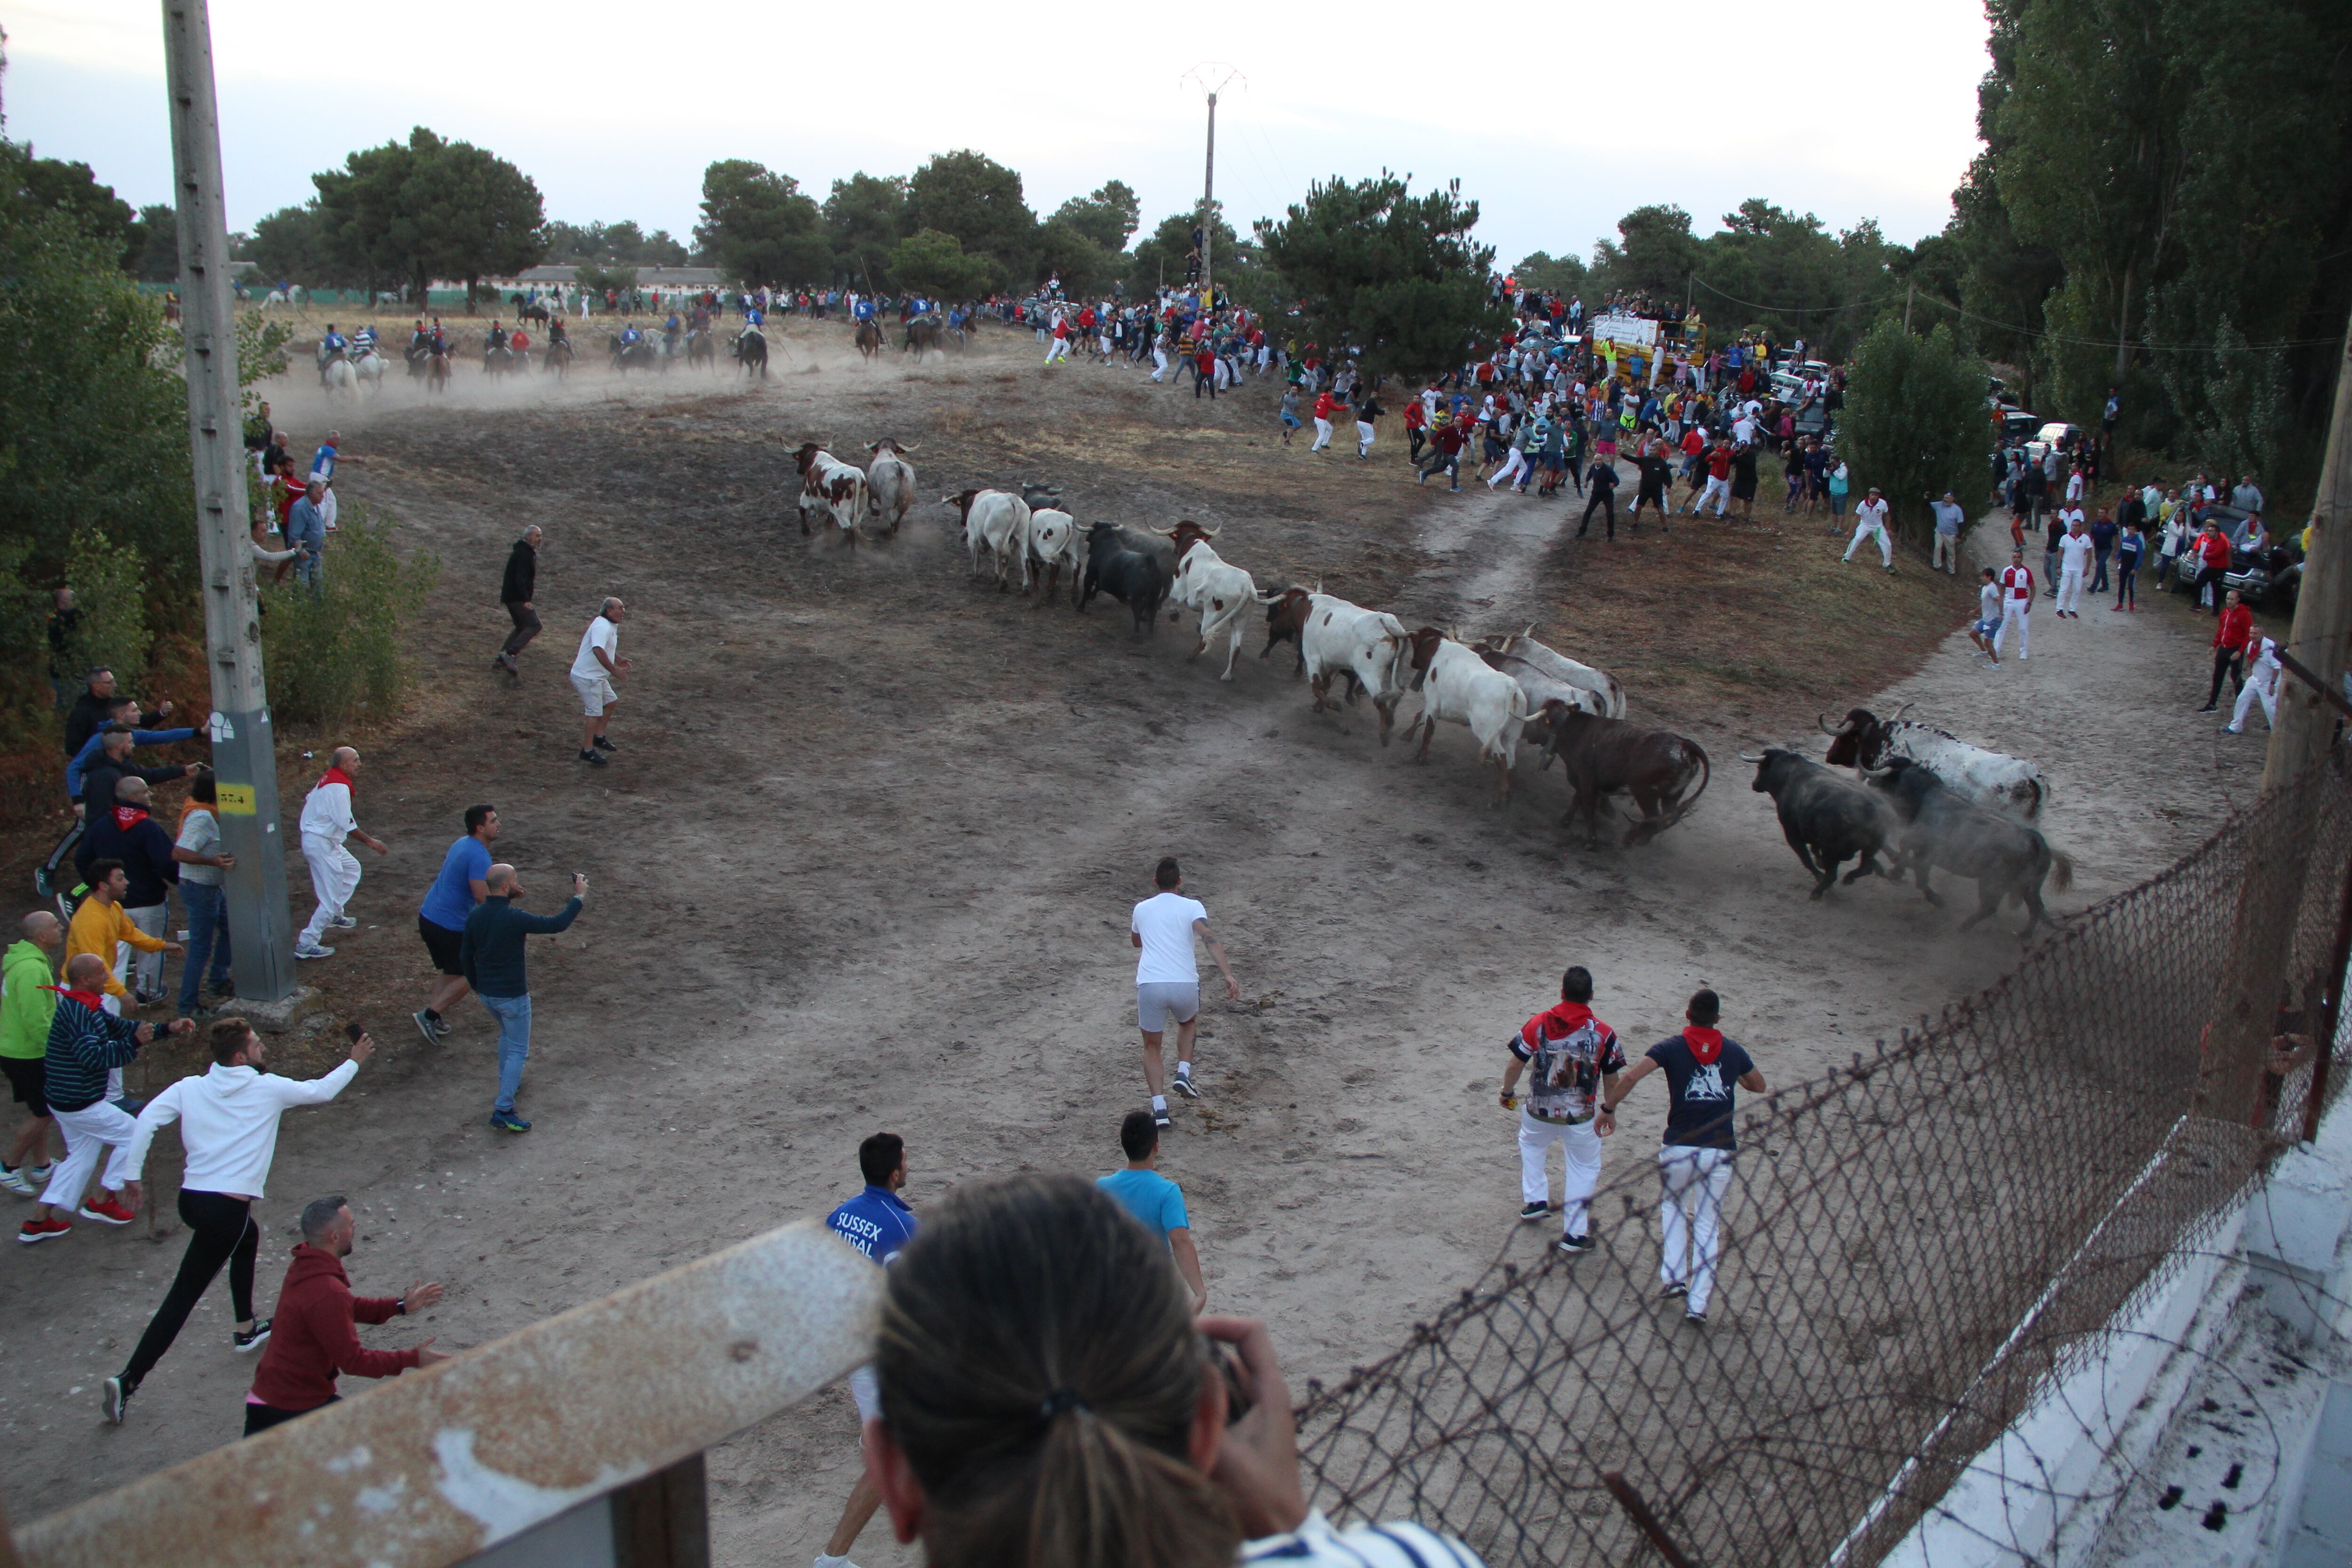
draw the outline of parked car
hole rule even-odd
[[[2259,553],[2246,547],[2252,520],[2247,512],[2234,506],[2216,505],[2206,509],[2205,519],[2218,524],[2231,546],[2231,563],[2222,575],[2222,586],[2239,591],[2244,603],[2254,607],[2292,612],[2298,596],[2303,563],[2291,546],[2273,539]],[[2191,593],[2197,574],[2195,569],[2176,575],[2172,585],[2176,592]]]
[[[2000,444],[2005,448],[2016,445],[2042,427],[2043,422],[2039,416],[2019,409],[2011,409],[2002,413],[2000,421]]]
[[[2061,453],[2073,452],[2083,433],[2081,427],[2066,422],[2055,421],[2043,423],[2025,446],[2029,458],[2039,461],[2054,447]]]

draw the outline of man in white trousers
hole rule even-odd
[[[2034,581],[2021,549],[2013,549],[2011,564],[2000,573],[1998,582],[2001,594],[2001,619],[1999,630],[1994,634],[1992,653],[1996,660],[2012,626],[2017,629],[2019,659],[2023,660],[2030,657],[2030,616],[2034,595]]]
[[[1613,1097],[1625,1059],[1616,1033],[1591,1012],[1592,980],[1585,967],[1574,966],[1564,972],[1560,1004],[1529,1019],[1508,1043],[1512,1058],[1506,1068],[1499,1101],[1505,1109],[1520,1109],[1518,1134],[1523,1193],[1522,1222],[1539,1221],[1549,1213],[1547,1150],[1553,1142],[1561,1145],[1564,1161],[1561,1252],[1576,1255],[1592,1249],[1588,1214],[1601,1168],[1601,1137],[1614,1131],[1613,1116],[1602,1107],[1604,1096]],[[1530,1071],[1524,1106],[1515,1091],[1523,1071]]]
[[[2094,552],[2094,542],[2085,531],[2080,511],[2076,510],[2068,524],[2068,531],[2060,542],[2060,577],[2055,613],[2062,617],[2079,618],[2079,605]]]
[[[345,837],[354,837],[382,856],[389,847],[357,826],[353,815],[353,788],[361,757],[352,747],[335,748],[329,767],[305,799],[299,824],[303,854],[309,866],[318,907],[298,937],[295,956],[301,961],[331,956],[335,950],[320,943],[327,929],[353,929],[359,922],[343,912],[362,877],[362,867],[344,846]]]
[[[2283,669],[2278,643],[2256,629],[2250,636],[2248,646],[2252,654],[2246,678],[2239,689],[2231,722],[2223,729],[2223,733],[2242,734],[2251,705],[2259,699],[2269,728],[2275,729],[2276,702]]]
[[[1669,1113],[1658,1157],[1661,1184],[1662,1299],[1685,1298],[1685,1321],[1704,1327],[1720,1253],[1721,1209],[1734,1173],[1736,1088],[1762,1094],[1767,1085],[1744,1047],[1719,1032],[1719,998],[1710,988],[1695,992],[1686,1009],[1687,1026],[1680,1034],[1657,1043],[1607,1095],[1601,1111],[1606,1115],[1654,1068],[1665,1072],[1670,1094]]]
[[[1842,559],[1849,563],[1865,541],[1874,535],[1885,570],[1894,571],[1893,547],[1886,523],[1888,508],[1878,489],[1873,486],[1856,510],[1856,525],[1853,537]]]

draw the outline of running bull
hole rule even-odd
[[[1837,878],[1837,868],[1844,860],[1860,857],[1856,868],[1843,879],[1848,885],[1869,874],[1888,875],[1876,858],[1885,852],[1892,823],[1889,808],[1880,795],[1830,767],[1788,750],[1769,749],[1757,757],[1739,752],[1740,760],[1759,766],[1751,789],[1771,795],[1786,841],[1816,882],[1811,897],[1820,900]]]
[[[1586,821],[1588,844],[1598,843],[1598,812],[1604,798],[1620,793],[1631,795],[1643,815],[1630,828],[1623,842],[1629,847],[1643,843],[1679,822],[1704,793],[1712,773],[1704,749],[1687,738],[1580,710],[1554,705],[1528,721],[1528,731],[1548,731],[1541,766],[1560,759],[1572,798],[1562,823],[1570,826],[1580,814]]]
[[[2062,892],[2072,886],[2074,865],[2070,857],[2052,849],[2040,831],[1972,804],[1948,786],[1932,769],[1908,759],[1897,758],[1868,775],[1872,787],[1883,792],[1904,824],[1893,874],[1898,880],[1908,868],[1929,902],[1941,906],[1943,900],[1929,886],[1930,870],[1937,868],[1977,880],[1979,905],[1958,929],[1967,930],[1997,912],[2005,899],[2015,899],[2029,910],[2029,924],[2020,935],[2029,936],[2048,916],[2040,895],[2045,879]]]

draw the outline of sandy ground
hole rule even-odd
[[[1558,831],[1563,787],[1523,757],[1515,803],[1499,811],[1458,727],[1417,767],[1360,715],[1313,715],[1285,653],[1223,685],[1178,627],[1131,639],[1122,612],[1034,606],[972,579],[935,504],[885,545],[803,541],[780,501],[793,439],[914,438],[926,492],[1029,477],[1064,482],[1081,518],[1224,522],[1226,558],[1473,632],[1526,625],[1598,664],[1572,610],[1601,558],[1563,502],[1413,492],[1392,446],[1364,465],[1278,449],[1262,387],[1212,410],[1119,370],[1035,371],[1022,337],[966,365],[863,369],[835,353],[753,393],[584,379],[426,410],[397,388],[379,405],[322,412],[296,379],[275,395],[281,425],[345,430],[350,498],[391,506],[446,568],[419,638],[416,710],[370,743],[358,815],[394,851],[369,858],[342,955],[307,973],[387,1046],[336,1107],[289,1118],[271,1184],[259,1298],[268,1310],[300,1201],[336,1190],[362,1215],[353,1285],[369,1294],[445,1279],[443,1308],[369,1341],[467,1347],[854,1192],[856,1140],[886,1126],[908,1137],[916,1208],[958,1183],[1021,1169],[1114,1169],[1118,1119],[1140,1100],[1125,917],[1160,853],[1178,854],[1231,951],[1247,999],[1205,1008],[1199,1105],[1180,1104],[1162,1164],[1185,1188],[1217,1308],[1269,1316],[1293,1376],[1336,1375],[1384,1352],[1503,1246],[1532,1253],[1546,1238],[1518,1226],[1513,1122],[1493,1103],[1507,1032],[1553,998],[1565,963],[1594,970],[1601,1011],[1637,1049],[1670,1031],[1691,988],[1713,984],[1769,1079],[1793,1083],[1998,975],[2019,953],[2014,913],[1967,935],[1910,889],[1872,881],[1817,902],[1734,752],[1804,736],[1818,688],[1776,693],[1762,677],[1712,725],[1685,685],[1667,710],[1711,752],[1717,777],[1693,817],[1646,849],[1582,849]],[[2261,741],[2219,737],[2200,715],[2208,625],[2153,593],[2140,616],[2036,616],[2036,657],[1994,669],[1930,626],[1916,656],[1811,670],[1822,685],[2039,760],[2053,784],[2044,827],[2084,870],[2061,912],[2133,882],[2192,846],[2257,782]],[[120,1430],[97,1421],[97,1394],[158,1300],[181,1243],[84,1229],[67,1242],[14,1250],[0,1279],[0,1488],[23,1519],[235,1437],[251,1363],[228,1352],[226,1289],[216,1285]],[[495,1029],[468,1005],[446,1045],[425,1047],[401,1016],[423,995],[415,910],[467,803],[495,801],[539,909],[581,868],[595,888],[573,931],[534,944],[537,1033],[520,1140],[488,1130]],[[819,1548],[855,1473],[854,1415],[838,1388],[733,1440],[712,1458],[719,1561],[787,1563]],[[563,668],[600,595],[631,601],[616,765],[586,771]],[[499,563],[526,521],[544,525],[541,639],[517,688],[489,674]],[[1970,595],[1853,565],[1853,615],[1889,592],[1921,594],[1948,627]],[[1769,544],[1825,580],[1838,548],[1809,525]],[[1655,1140],[1664,1096],[1636,1095],[1612,1165]],[[1698,562],[1722,536],[1679,525],[1644,571]],[[868,1566],[914,1561],[875,1527],[857,1555]],[[1661,615],[1648,635],[1669,647],[1689,632]],[[1755,655],[1770,658],[1769,583]],[[328,1060],[324,1033],[287,1055]]]

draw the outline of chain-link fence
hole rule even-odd
[[[1456,1533],[1496,1565],[1655,1563],[1661,1538],[1693,1564],[1874,1563],[2057,1373],[2102,1347],[2104,1329],[2305,1125],[2307,1110],[2344,1081],[2348,1053],[2332,1010],[2352,909],[2352,785],[2334,772],[2311,787],[2270,796],[2170,869],[2070,921],[1997,985],[1826,1078],[1774,1094],[1740,1113],[1714,1292],[1703,1328],[1663,1291],[1659,1174],[1612,1139],[1616,1173],[1595,1200],[1592,1252],[1523,1268],[1502,1260],[1391,1356],[1332,1388],[1310,1387],[1300,1431],[1318,1503],[1336,1515],[1413,1519]],[[2291,1047],[2295,1036],[2329,1043],[2334,1059]]]

